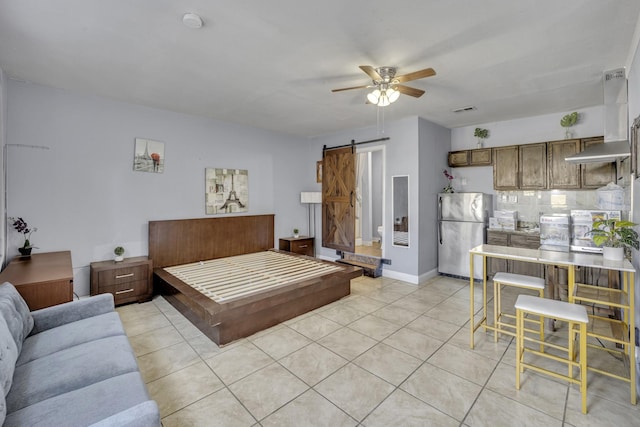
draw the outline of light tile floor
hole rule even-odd
[[[352,281],[352,294],[346,298],[221,348],[207,338],[161,297],[155,297],[152,302],[122,306],[118,308],[152,398],[158,402],[164,426],[437,426],[640,426],[640,407],[629,404],[628,384],[600,375],[589,373],[588,415],[580,414],[580,390],[559,380],[525,371],[520,391],[515,390],[515,355],[513,339],[505,337],[494,343],[493,336],[477,331],[475,350],[469,348],[469,289],[466,281],[441,276],[420,285],[413,285],[390,279],[361,277]],[[599,364],[623,364],[606,354]]]

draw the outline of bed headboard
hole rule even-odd
[[[149,221],[149,256],[153,261],[153,267],[164,267],[194,262],[268,250],[274,247],[274,214],[267,215],[237,216],[155,221]]]

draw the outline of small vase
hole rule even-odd
[[[20,247],[18,249],[21,255],[25,257],[31,255],[32,249],[31,247],[25,248],[27,247]]]
[[[570,128],[566,128],[565,133],[565,139],[571,139],[572,137],[572,132]]]
[[[604,247],[603,250],[603,258],[608,260],[617,261],[622,261],[624,256],[624,248],[620,247]]]
[[[122,262],[124,258],[123,255],[117,255],[116,257],[115,255],[114,261],[117,262]]]
[[[480,137],[477,141],[477,146],[476,144],[477,149],[479,149],[483,148],[483,139],[481,138]]]

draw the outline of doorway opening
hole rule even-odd
[[[385,238],[384,221],[384,210],[385,190],[384,186],[385,168],[385,146],[376,146],[375,147],[357,148],[356,153],[356,208],[355,231],[356,242],[355,253],[358,254],[382,258],[384,253]]]

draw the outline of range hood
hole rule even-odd
[[[604,104],[604,144],[593,145],[579,153],[566,157],[565,160],[570,163],[595,163],[614,162],[630,156],[630,146],[627,136],[628,127],[627,84],[625,69],[621,68],[603,72]]]

